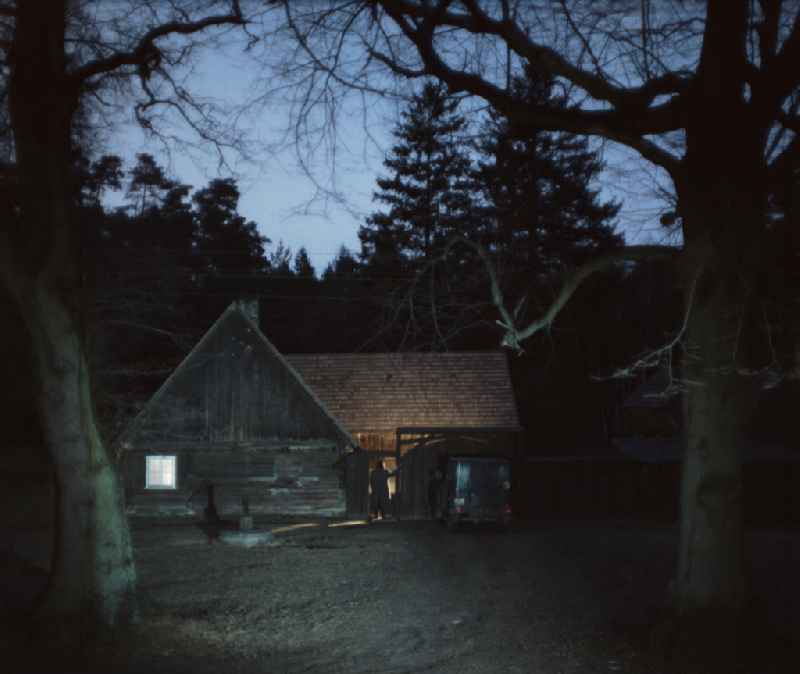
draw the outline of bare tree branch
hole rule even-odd
[[[779,116],[781,127],[769,152],[772,153],[781,141],[785,130],[789,130],[794,136],[791,140],[787,141],[785,145],[772,159],[767,169],[767,180],[772,185],[785,182],[787,175],[787,170],[791,170],[800,158],[800,115],[796,114],[797,107],[800,103],[800,98],[792,107],[794,114],[783,114]]]
[[[683,124],[684,93],[688,90],[689,80],[674,72],[648,82],[638,88],[624,89],[613,86],[609,81],[573,66],[551,49],[535,43],[515,24],[493,20],[473,3],[467,3],[474,15],[452,14],[445,12],[435,12],[428,7],[410,3],[404,0],[385,0],[382,5],[407,38],[415,45],[429,75],[433,75],[446,82],[452,92],[464,91],[482,97],[498,110],[522,126],[529,125],[546,130],[558,130],[604,136],[633,148],[644,157],[668,171],[675,179],[679,179],[681,171],[680,163],[675,156],[644,136],[679,129]],[[449,66],[434,47],[435,20],[447,25],[460,27],[470,32],[493,34],[503,38],[517,52],[537,68],[566,79],[587,91],[596,99],[609,102],[615,107],[611,110],[591,110],[572,108],[533,107],[513,98],[511,94],[479,75]],[[380,59],[396,73],[404,76],[419,74],[397,63]],[[668,102],[649,108],[654,99],[665,94],[675,94]],[[422,23],[414,25],[406,16],[418,18]]]
[[[682,391],[681,387],[676,385],[672,365],[672,354],[676,347],[680,346],[688,328],[690,318],[695,302],[697,285],[704,269],[703,265],[699,265],[696,269],[694,274],[687,299],[682,323],[675,336],[660,347],[647,352],[631,363],[613,372],[609,377],[593,377],[596,381],[621,378],[630,378],[640,372],[652,370],[666,361],[668,366],[669,383],[666,390],[658,395],[663,396],[669,396]],[[683,380],[682,383],[696,383]]]
[[[87,63],[72,72],[69,78],[75,85],[80,86],[92,78],[113,72],[125,66],[148,66],[152,59],[160,53],[155,43],[159,39],[174,35],[190,35],[214,26],[231,25],[245,26],[247,22],[243,16],[239,4],[239,0],[231,0],[231,12],[227,14],[209,16],[193,22],[181,22],[175,21],[162,24],[152,29],[140,38],[136,47],[130,51],[117,53],[105,58],[98,59]]]
[[[782,0],[759,0],[759,4],[764,16],[762,21],[757,25],[756,30],[759,37],[759,58],[762,67],[768,67],[776,52],[778,37]]]
[[[800,61],[800,11],[794,18],[793,26],[780,51],[774,57],[767,60],[761,76],[764,92],[762,104],[765,108],[765,114],[774,115],[775,111],[779,110],[784,101],[800,84],[800,72],[796,66]],[[777,38],[767,37],[768,40],[777,40]]]
[[[540,318],[523,327],[517,327],[516,322],[517,309],[512,313],[507,307],[498,281],[497,274],[488,252],[483,246],[463,237],[458,236],[450,239],[443,252],[434,262],[443,260],[456,245],[463,245],[473,250],[480,257],[489,278],[492,304],[496,307],[502,318],[496,322],[506,331],[501,344],[518,352],[522,351],[522,342],[537,333],[550,327],[558,315],[585,280],[593,274],[620,262],[633,261],[663,257],[675,257],[680,253],[680,249],[667,246],[649,245],[624,247],[598,257],[578,268],[567,278],[555,299]]]
[[[627,89],[613,86],[606,77],[590,73],[575,66],[553,49],[535,42],[516,24],[507,20],[495,21],[474,2],[466,2],[469,14],[445,12],[438,8],[434,9],[427,3],[418,4],[409,0],[381,0],[381,4],[397,24],[403,16],[415,17],[430,22],[432,26],[445,25],[460,28],[474,34],[489,34],[502,38],[515,52],[537,66],[556,76],[564,78],[585,90],[595,99],[605,101],[618,108],[637,108],[636,112],[653,115],[653,125],[658,127],[664,124],[664,119],[658,119],[660,111],[653,109],[649,111],[644,110],[656,97],[667,94],[684,94],[688,89],[691,80],[676,73],[669,73],[662,77],[649,81],[640,87]],[[651,130],[644,133],[655,133],[659,131]]]

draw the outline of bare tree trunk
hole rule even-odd
[[[739,614],[745,594],[742,545],[741,472],[742,442],[735,429],[734,414],[747,412],[734,403],[736,383],[727,378],[719,381],[708,381],[702,386],[695,387],[687,394],[689,411],[685,454],[681,491],[681,530],[675,599],[679,613],[689,613],[699,610],[717,610]]]
[[[678,647],[682,656],[699,654],[717,667],[735,658],[747,592],[744,559],[742,512],[742,459],[746,441],[746,425],[752,416],[757,398],[756,382],[738,371],[748,363],[747,335],[752,329],[747,320],[756,251],[739,233],[746,230],[742,221],[760,217],[747,200],[746,191],[722,189],[707,200],[707,191],[696,208],[685,209],[701,233],[687,241],[685,245],[686,301],[690,311],[681,371],[684,382],[685,453],[681,487],[680,535],[677,572],[672,594],[673,608],[680,621]]]
[[[729,10],[726,2],[710,5],[698,77],[687,101],[686,152],[676,186],[684,236],[683,266],[687,307],[691,310],[682,362],[687,391],[684,402],[686,443],[681,495],[681,533],[674,599],[679,615],[713,621],[702,631],[709,635],[715,617],[728,616],[731,627],[740,616],[745,598],[741,492],[741,469],[746,427],[756,406],[756,390],[753,378],[740,376],[740,368],[748,369],[753,356],[746,337],[752,333],[750,305],[756,300],[756,282],[762,263],[758,255],[767,207],[766,167],[764,155],[769,122],[749,109],[742,93],[746,67],[745,41],[747,16],[744,2]],[[742,133],[735,143],[731,141],[730,127],[719,122],[726,116],[743,120]]]
[[[26,324],[32,338],[40,386],[40,413],[56,477],[56,514],[53,562],[48,591],[39,612],[44,616],[78,621],[72,626],[92,630],[98,625],[111,627],[130,622],[136,615],[135,595],[135,574],[130,537],[121,491],[115,469],[100,439],[94,417],[88,368],[78,325],[58,296],[46,287],[35,286],[30,302],[23,306]]]
[[[36,365],[40,417],[57,484],[57,514],[53,565],[49,587],[40,611],[45,616],[58,616],[60,629],[121,625],[135,616],[135,575],[129,531],[116,475],[96,428],[81,318],[84,311],[79,234],[71,210],[70,158],[72,118],[81,92],[66,76],[64,50],[65,26],[65,0],[45,3],[18,3],[8,102],[13,123],[20,208],[19,219],[2,230],[4,250],[0,276],[19,306],[30,338]]]

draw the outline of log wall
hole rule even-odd
[[[208,486],[213,484],[215,506],[220,516],[237,516],[241,513],[243,497],[247,497],[252,514],[339,516],[345,515],[345,494],[343,486],[343,474],[337,466],[338,452],[336,446],[298,445],[231,447],[186,447],[172,451],[166,449],[129,451],[125,455],[125,486],[127,512],[132,515],[153,516],[202,516],[208,503]],[[177,456],[177,485],[175,489],[145,489],[146,455],[170,454]]]

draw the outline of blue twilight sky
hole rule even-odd
[[[342,244],[358,252],[357,230],[366,215],[375,209],[372,200],[376,177],[383,172],[382,161],[391,144],[391,129],[398,119],[401,105],[394,101],[370,100],[366,110],[359,98],[346,98],[337,118],[335,152],[332,143],[317,148],[308,167],[318,183],[328,188],[333,187],[340,198],[323,195],[301,166],[291,132],[287,135],[292,105],[286,93],[276,89],[239,117],[239,127],[249,139],[249,157],[246,161],[231,155],[231,166],[235,172],[242,195],[238,209],[243,216],[258,223],[261,232],[271,240],[270,251],[281,241],[294,251],[305,245],[317,272],[321,273]],[[656,170],[625,149],[609,144],[602,146],[607,168],[597,185],[604,199],[615,198],[624,202],[618,221],[629,242],[660,241],[664,233],[658,226],[658,214],[665,208],[651,196]],[[152,153],[175,179],[199,189],[215,177],[230,175],[230,171],[219,171],[216,155],[206,146],[185,151],[175,146],[168,155],[160,142],[147,138],[128,115],[102,143],[100,151],[118,153],[131,167],[138,152]],[[187,88],[224,106],[233,106],[269,89],[270,82],[258,81],[258,72],[239,49],[219,47],[199,55]],[[183,124],[165,124],[161,129],[192,139],[192,135]],[[110,195],[108,203],[119,204],[122,194]],[[304,150],[299,153],[305,161],[310,155]]]

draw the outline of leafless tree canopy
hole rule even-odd
[[[284,2],[286,26],[297,46],[283,73],[295,81],[296,123],[304,135],[330,132],[347,95],[404,96],[410,79],[434,78],[446,83],[451,93],[471,96],[506,115],[517,125],[594,136],[628,147],[670,176],[675,210],[662,223],[682,228],[683,239],[706,236],[709,229],[683,216],[691,192],[704,189],[698,176],[704,162],[723,165],[747,143],[764,164],[758,179],[768,188],[790,178],[792,162],[800,149],[800,99],[796,63],[800,61],[800,2],[776,0],[741,2],[657,0],[484,0],[331,0],[327,2]],[[554,78],[569,99],[569,110],[529,105],[515,98],[508,82],[526,66]],[[546,317],[523,328],[510,329],[505,340],[514,345],[551,322]],[[710,133],[722,152],[702,158],[698,142],[707,143]],[[730,143],[730,119],[746,119],[747,127]],[[582,271],[568,283],[552,310],[557,312]],[[696,102],[705,97],[719,104],[704,111]],[[643,252],[625,249],[618,256],[634,259]],[[498,304],[507,329],[511,312]],[[723,82],[717,75],[722,67],[733,75]],[[767,226],[763,223],[751,223],[754,230]],[[328,124],[309,123],[323,118]],[[695,256],[690,265],[701,266]]]
[[[538,128],[599,135],[629,146],[676,177],[683,148],[680,139],[685,127],[685,106],[691,88],[702,76],[702,56],[707,27],[722,22],[740,23],[747,35],[745,60],[735,65],[745,70],[749,101],[777,137],[769,144],[769,160],[781,154],[788,129],[797,128],[797,84],[792,65],[800,53],[800,31],[796,2],[711,3],[711,10],[720,16],[706,16],[706,2],[667,0],[622,0],[606,2],[583,0],[536,1],[502,0],[427,1],[423,0],[334,1],[285,3],[286,20],[305,56],[301,60],[294,51],[291,74],[296,76],[305,109],[341,95],[335,85],[345,84],[356,91],[400,94],[407,78],[436,77],[446,82],[452,91],[478,96],[513,119],[524,118]],[[567,116],[560,110],[521,108],[507,87],[508,72],[518,73],[525,62],[555,76],[569,95],[573,108]],[[386,73],[402,76],[390,81]]]
[[[165,149],[197,150],[213,156],[221,165],[228,162],[231,152],[241,153],[245,148],[245,137],[238,125],[237,108],[223,96],[201,96],[192,87],[197,53],[233,42],[245,46],[256,39],[248,28],[260,25],[269,10],[264,3],[233,0],[73,0],[68,3],[64,29],[67,72],[63,93],[79,92],[81,108],[91,131],[81,143],[91,145],[91,134],[112,132],[131,117],[150,135],[161,141]],[[15,2],[8,2],[0,6],[0,47],[2,58],[0,85],[0,134],[8,161],[13,157],[11,135],[7,117],[7,81],[14,55],[14,36],[16,28]]]

